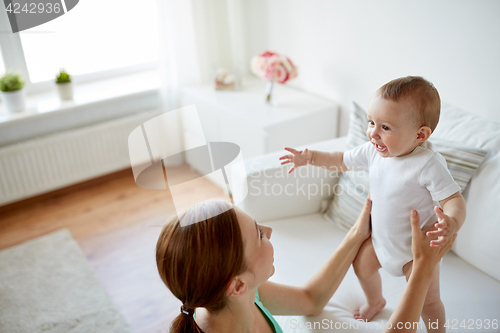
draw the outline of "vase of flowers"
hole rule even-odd
[[[273,105],[273,88],[275,82],[282,84],[286,83],[287,81],[297,77],[297,68],[288,57],[279,54],[274,52],[266,51],[259,55],[252,58],[251,65],[252,72],[260,78],[267,81],[266,92],[266,102]]]

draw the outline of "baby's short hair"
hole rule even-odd
[[[419,76],[407,76],[390,81],[377,90],[377,94],[384,99],[396,102],[405,99],[409,100],[412,104],[416,106],[416,114],[412,115],[412,117],[418,127],[423,126],[428,126],[433,132],[438,124],[441,106],[439,93],[432,83]]]

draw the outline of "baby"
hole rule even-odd
[[[423,78],[411,76],[393,80],[379,88],[369,103],[367,136],[370,141],[347,152],[298,151],[291,148],[284,148],[292,154],[281,156],[282,164],[293,163],[289,173],[299,166],[310,164],[338,171],[363,170],[370,172],[370,196],[372,200],[372,235],[361,247],[353,263],[353,267],[366,296],[367,302],[355,311],[354,318],[369,321],[384,308],[386,302],[382,295],[381,279],[378,270],[382,267],[395,276],[406,276],[407,281],[412,271],[411,228],[409,215],[412,210],[418,210],[422,231],[436,227],[426,235],[438,238],[430,242],[431,246],[440,247],[460,229],[465,220],[466,208],[460,189],[448,171],[445,159],[435,151],[428,139],[438,123],[440,110],[440,97],[434,86]],[[440,298],[439,265],[434,268],[434,276],[428,291],[421,315],[428,331],[445,332],[445,310]]]

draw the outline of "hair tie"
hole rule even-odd
[[[187,307],[183,304],[180,309],[182,313],[186,314],[186,315],[190,316],[194,314],[194,310],[193,308],[189,308]]]

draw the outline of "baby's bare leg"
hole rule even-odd
[[[446,332],[446,328],[444,327],[446,318],[444,306],[440,298],[440,286],[439,282],[440,270],[440,265],[438,264],[435,269],[433,278],[427,293],[421,315],[423,320],[427,327],[427,332],[440,333]],[[404,266],[403,270],[408,281],[412,268],[412,261]]]
[[[382,287],[380,275],[378,271],[381,267],[374,250],[371,237],[370,237],[362,245],[353,263],[353,267],[365,294],[367,301],[367,303],[355,310],[354,318],[366,321],[370,321],[376,314],[384,308],[386,302],[382,295]]]

